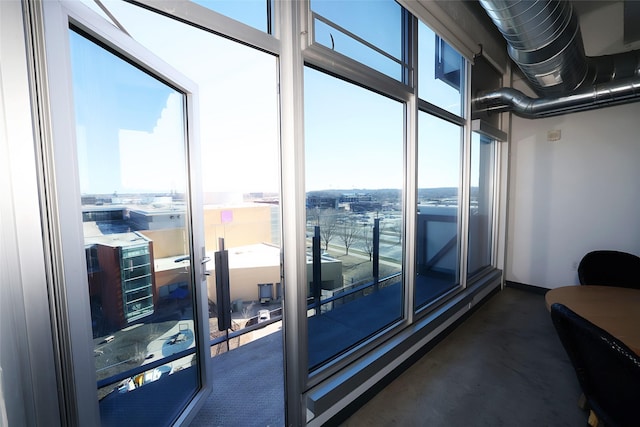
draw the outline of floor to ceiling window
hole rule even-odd
[[[284,419],[283,377],[265,371],[257,372],[258,365],[242,365],[243,356],[233,350],[245,345],[252,348],[254,342],[273,333],[281,337],[283,288],[281,278],[279,193],[280,189],[278,119],[277,57],[273,55],[132,4],[118,1],[106,1],[110,17],[136,41],[196,83],[199,88],[195,120],[200,150],[201,173],[189,178],[200,182],[200,213],[203,218],[206,263],[210,350],[213,371],[217,379],[213,384],[216,404],[227,409],[235,406],[249,390],[241,387],[228,388],[225,377],[252,378],[267,385],[270,395],[271,411],[277,419]],[[148,233],[155,243],[156,256],[175,256],[177,260],[161,264],[163,286],[158,288],[158,296],[167,315],[189,311],[190,289],[181,272],[188,272],[187,252],[181,247],[176,255],[171,252],[180,232],[171,221],[184,224],[185,213],[175,212],[172,216],[145,218],[142,227],[154,229]],[[171,165],[155,161],[150,163],[137,161],[140,174],[152,166],[153,173],[146,176],[150,183],[157,186],[166,181],[174,182]],[[135,120],[132,111],[146,111],[140,104],[149,96],[136,98],[133,91],[130,96],[139,102],[130,102],[122,116]],[[149,158],[161,157],[177,161],[179,156],[159,146],[145,154]],[[282,361],[282,348],[278,339],[270,339],[269,359]],[[98,155],[94,155],[94,175],[104,168],[112,170]],[[247,2],[243,16],[254,17],[261,13],[247,13],[246,8],[257,3]],[[168,230],[164,233],[158,230],[161,219]],[[83,105],[80,111],[86,116],[90,110]],[[136,182],[142,175],[129,177],[129,181]],[[87,61],[91,60],[88,55],[77,55]],[[214,25],[218,16],[210,13]],[[127,209],[131,200],[122,202]],[[227,288],[220,290],[221,281]],[[95,4],[87,3],[99,12]],[[85,97],[95,92],[87,90]],[[248,348],[242,352],[258,351]],[[90,164],[83,169],[92,170]]]
[[[420,100],[418,121],[417,192],[416,275],[413,306],[417,309],[434,301],[460,285],[461,225],[460,209],[463,172],[462,167],[464,151],[463,105],[465,62],[459,54],[425,25],[420,23],[418,27],[418,91]]]
[[[212,388],[243,404],[277,382],[282,391],[283,375],[265,381],[252,362],[238,362],[232,356],[267,337],[278,337],[243,361],[284,356],[286,385],[299,393],[287,400],[304,419],[322,424],[322,412],[357,389],[411,351],[444,322],[429,323],[447,309],[459,313],[468,308],[465,290],[494,265],[496,141],[470,130],[468,90],[469,60],[394,1],[313,0],[293,3],[304,10],[295,16],[302,29],[302,42],[279,40],[278,14],[292,2],[258,1],[237,2],[215,1],[176,2],[85,0],[121,40],[136,45],[131,55],[87,33],[97,16],[70,33],[76,118],[78,187],[81,193],[83,243],[87,272],[87,322],[91,322],[100,407],[107,416],[124,407],[119,402],[186,377],[172,390],[181,392],[178,401],[161,405],[168,423],[175,419],[194,395]],[[153,71],[164,66],[192,81],[182,86]],[[239,396],[239,373],[256,373],[249,391]],[[300,341],[300,353],[282,355],[282,341]],[[291,145],[284,130],[291,121],[300,126]],[[345,386],[344,374],[363,367],[365,373]],[[289,90],[300,118],[282,106]],[[293,288],[298,296],[294,309],[282,304]],[[288,69],[282,64],[292,51],[301,59]],[[343,388],[322,402],[313,393],[330,395],[337,383]],[[282,318],[301,329],[291,336]],[[281,217],[291,218],[293,212],[300,222],[281,224]],[[288,178],[293,171],[297,188],[291,193]],[[282,392],[276,404],[281,416],[285,404]],[[284,209],[281,190],[287,202],[296,209]],[[70,22],[91,11],[84,7]],[[52,141],[57,146],[65,143],[64,137]],[[69,342],[84,339],[79,332]],[[146,413],[135,418],[143,425]]]
[[[201,149],[203,200],[206,251],[211,261],[207,266],[210,271],[208,282],[209,311],[211,319],[212,355],[218,354],[264,335],[264,331],[239,335],[234,333],[235,339],[227,339],[227,332],[238,332],[263,320],[259,316],[277,317],[281,315],[282,290],[280,277],[279,162],[277,81],[277,57],[135,6],[120,3],[111,5],[112,12],[133,37],[198,84],[199,90],[199,121]],[[217,293],[215,252],[227,250],[229,264],[223,267],[229,276],[228,301],[222,301]],[[228,325],[218,325],[219,312],[232,311]],[[270,330],[278,330],[278,324]]]
[[[34,74],[42,84],[35,91],[40,101],[46,96],[51,128],[42,160],[48,167],[43,179],[48,189],[41,194],[51,207],[47,231],[57,250],[50,263],[59,271],[51,297],[59,323],[55,329],[68,347],[60,359],[60,395],[76,397],[76,407],[71,410],[81,418],[70,423],[93,425],[164,425],[183,420],[186,408],[208,392],[207,370],[208,350],[204,345],[208,332],[203,311],[202,214],[196,209],[200,183],[190,177],[199,175],[199,146],[194,125],[196,89],[190,81],[79,3],[42,3],[47,44],[35,54],[54,59]],[[154,411],[138,410],[154,403]]]
[[[459,197],[461,184],[462,129],[460,125],[454,124],[421,111],[419,116],[418,163],[418,194],[417,217],[415,302],[416,308],[433,301],[448,291],[458,286],[460,282],[459,269],[460,245]]]
[[[467,275],[469,279],[491,265],[493,249],[493,223],[495,180],[495,168],[497,141],[493,138],[477,132],[472,132],[471,149],[469,208]]]
[[[259,310],[277,311],[279,315],[282,292],[280,282],[279,164],[276,57],[203,30],[122,2],[107,2],[112,14],[134,38],[199,85],[199,134],[202,152],[202,178],[206,250],[212,260],[215,252],[223,248],[230,252],[230,298],[233,302],[231,328],[235,331],[257,323]],[[208,285],[213,338],[224,335],[224,329],[216,333],[219,301],[216,292],[215,267],[213,260],[207,265],[211,272]],[[263,2],[248,2],[250,13],[234,9],[236,14],[256,18],[267,14]],[[230,348],[251,339],[251,334],[228,342]],[[213,354],[224,352],[226,343],[214,345]],[[210,6],[231,6],[224,2],[200,2]]]
[[[352,77],[347,70],[343,79],[329,75],[320,63],[318,67],[306,67],[304,76],[306,228],[308,263],[308,369],[312,371],[327,364],[379,334],[385,328],[403,319],[404,307],[403,255],[404,251],[404,153],[406,104],[347,81]],[[406,15],[398,4],[393,2],[364,2],[312,0],[311,4],[314,47],[324,52],[347,58],[359,69],[383,73],[382,81],[405,82],[407,66],[404,41]]]
[[[402,244],[403,126],[404,108],[403,104],[310,68],[305,69],[305,141],[307,208],[307,239],[310,257],[308,290],[310,313],[308,320],[309,364],[310,370],[328,361],[401,318],[403,310],[402,267]]]

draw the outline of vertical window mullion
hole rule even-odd
[[[418,23],[418,52],[415,91],[419,104],[418,125],[427,126],[417,130],[416,159],[416,211],[414,253],[414,307],[417,311],[465,287],[466,262],[467,258],[468,201],[470,176],[469,168],[470,106],[468,100],[470,96],[469,85],[470,71],[466,60],[424,24]]]
[[[418,116],[419,112],[418,103],[418,30],[417,19],[406,11],[405,22],[408,26],[408,31],[405,32],[405,44],[404,48],[407,53],[408,75],[407,83],[412,86],[413,91],[406,105],[405,136],[405,210],[404,220],[405,228],[404,287],[405,293],[405,317],[410,325],[413,321],[415,304],[414,299],[415,292],[416,260],[416,231],[417,215],[416,211],[418,187],[417,175],[418,165]]]
[[[465,120],[463,127],[463,136],[462,167],[463,173],[459,203],[461,211],[460,266],[460,282],[463,288],[467,288],[467,275],[469,248],[469,220],[470,216],[469,211],[470,202],[471,166],[471,128],[470,124],[471,110],[470,100],[471,98],[470,88],[471,74],[471,68],[466,60],[463,59],[464,74],[463,81],[463,113]]]
[[[282,240],[284,292],[283,314],[285,319],[283,323],[284,347],[284,361],[286,416],[286,425],[301,425],[306,423],[306,404],[301,397],[308,379],[307,363],[306,292],[296,283],[306,283],[305,227],[304,218],[304,181],[303,76],[303,61],[299,38],[303,24],[303,15],[307,10],[308,2],[277,2],[277,19],[276,26],[281,43],[281,52],[279,64],[280,122],[281,157],[281,206]]]

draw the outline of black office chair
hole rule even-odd
[[[578,268],[578,274],[580,285],[606,285],[640,289],[640,257],[629,253],[612,250],[598,250],[587,253],[580,262]]]
[[[556,303],[551,306],[551,318],[561,341],[573,365],[580,385],[590,409],[606,427],[618,426],[623,427],[640,425],[640,365],[640,357],[619,340],[608,333],[580,316],[562,304]],[[592,417],[588,418],[591,426]]]

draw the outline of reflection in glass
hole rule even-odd
[[[277,64],[274,56],[132,5],[122,3],[112,6],[112,11],[135,39],[198,85],[200,121],[200,133],[205,240],[207,255],[211,260],[206,266],[210,273],[207,279],[212,357],[280,330],[281,321],[234,339],[227,339],[226,327],[219,331],[218,317],[222,303],[217,294],[215,256],[222,242],[228,252],[229,280],[229,297],[231,320],[229,331],[240,332],[259,323],[261,313],[268,312],[269,318],[275,320],[281,313],[283,291],[280,278],[279,145],[278,131]]]
[[[356,1],[329,0],[311,0],[311,8],[314,13],[314,41],[390,76],[398,80],[402,80],[403,74],[402,60],[403,42],[402,33],[403,29],[402,20],[403,8],[397,3],[393,1],[362,2]]]
[[[471,171],[469,221],[468,277],[470,277],[485,267],[491,265],[492,234],[493,214],[495,156],[496,141],[488,137],[474,132],[472,136],[471,151]]]
[[[418,30],[418,43],[419,97],[458,116],[462,116],[462,100],[464,76],[464,58],[423,23],[419,21]]]
[[[416,258],[415,309],[434,300],[459,284],[459,201],[461,174],[461,146],[462,134],[461,127],[422,112],[419,114],[418,161],[418,194],[417,217]]]
[[[115,422],[128,403],[145,394],[145,385],[156,381],[177,384],[172,398],[164,399],[161,410],[154,410],[154,415],[145,417],[129,414],[126,419],[128,425],[147,425],[160,416],[163,424],[174,419],[199,386],[195,354],[195,333],[188,221],[185,125],[185,96],[94,43],[75,31],[70,31],[77,142],[78,167],[88,279],[96,372],[103,424]],[[120,407],[119,412],[112,412],[113,407]]]
[[[341,354],[402,317],[402,213],[403,153],[403,104],[309,68],[305,72],[305,142],[307,205],[308,300],[309,304],[308,333],[309,368],[313,369]]]

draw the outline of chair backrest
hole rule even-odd
[[[583,392],[591,408],[607,426],[637,426],[640,418],[640,357],[619,340],[561,304],[556,303],[551,306],[551,317],[560,339],[571,361]]]
[[[588,253],[583,257],[578,266],[578,276],[581,285],[603,285],[616,286],[640,289],[640,257],[629,253],[612,250],[596,250]]]

